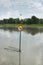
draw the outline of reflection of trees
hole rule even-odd
[[[43,28],[24,28],[24,31],[33,35],[34,35],[40,32],[41,34],[43,32]]]
[[[5,31],[9,30],[10,32],[14,31],[18,31],[17,28],[18,27],[0,27],[0,29],[3,29]]]
[[[23,29],[24,32],[29,33],[33,35],[34,35],[40,32],[41,33],[43,33],[43,28],[35,28],[27,27]],[[9,30],[10,32],[14,31],[18,31],[17,27],[0,27],[0,29],[3,29],[5,31]]]
[[[43,33],[43,28],[40,28],[40,33]]]

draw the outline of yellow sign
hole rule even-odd
[[[19,24],[18,29],[20,32],[23,28],[23,26],[21,25],[20,26]]]
[[[19,25],[18,28],[23,28],[23,26],[21,25]]]

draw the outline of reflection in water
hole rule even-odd
[[[0,27],[0,29],[3,29],[5,31],[9,30],[10,32],[15,31],[17,31],[17,27]]]
[[[43,28],[24,28],[24,31],[31,34],[32,35],[34,35],[41,32],[42,33],[43,32]]]
[[[40,32],[39,29],[40,28],[25,28],[24,31],[33,35],[34,35]]]
[[[43,65],[43,28],[24,28],[24,31],[23,29],[21,40],[22,38],[22,47],[21,45],[22,52],[19,52],[19,31],[18,33],[15,27],[13,31],[13,27],[12,30],[10,28],[5,30],[1,29],[0,30],[0,65]],[[11,31],[10,32],[10,30],[11,30]],[[37,33],[38,33],[38,34],[37,35]],[[35,36],[35,34],[36,34],[36,35]],[[34,36],[33,37],[33,35],[34,35]]]
[[[34,35],[40,32],[41,34],[43,32],[43,28],[37,28],[27,27],[23,29],[24,32],[29,33],[33,35]],[[5,31],[9,30],[10,32],[14,31],[18,31],[17,27],[0,27],[0,29],[3,29]]]
[[[9,46],[8,48],[4,48],[5,50],[10,51],[14,51],[19,52],[19,49],[14,47]]]
[[[41,54],[41,65],[43,65],[43,43],[41,43],[40,48],[41,52],[40,50]]]
[[[19,65],[21,65],[21,52],[19,52]]]
[[[19,56],[18,54],[19,58],[19,65],[21,65],[21,52],[19,52],[19,50],[17,48],[9,46],[9,48],[3,48],[8,51],[10,50],[11,51],[15,51],[19,53]]]

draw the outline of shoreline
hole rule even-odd
[[[9,28],[14,28],[19,26],[17,25],[22,25],[24,29],[25,28],[30,27],[31,28],[35,28],[33,27],[38,28],[43,28],[43,24],[28,24],[30,25],[26,24],[0,24],[0,28],[4,28],[2,27],[6,28],[4,27]]]

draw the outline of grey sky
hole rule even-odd
[[[37,16],[39,18],[43,18],[43,0],[0,0],[0,19],[12,17],[15,18],[17,17],[22,18],[29,18],[33,15]],[[22,14],[22,16],[19,15]]]

